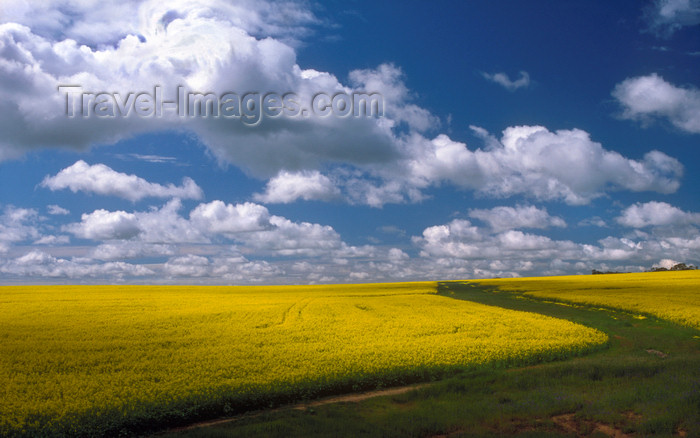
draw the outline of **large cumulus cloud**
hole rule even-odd
[[[504,197],[522,194],[536,199],[561,200],[571,204],[583,204],[611,189],[668,193],[677,189],[681,164],[661,152],[649,151],[640,159],[624,157],[592,140],[589,134],[577,129],[551,131],[541,126],[517,126],[506,128],[500,141],[489,137],[486,148],[472,149],[440,132],[440,120],[412,100],[413,93],[406,87],[400,67],[391,64],[351,71],[345,81],[329,73],[306,68],[297,62],[296,48],[320,21],[305,3],[248,1],[233,3],[214,0],[163,2],[148,0],[115,4],[96,2],[45,2],[37,6],[42,14],[25,7],[25,2],[9,1],[0,26],[0,131],[0,160],[10,159],[36,148],[58,147],[76,149],[111,143],[146,132],[178,130],[194,133],[221,162],[234,164],[255,177],[269,180],[268,188],[256,198],[264,202],[291,202],[298,199],[344,199],[349,202],[379,206],[389,203],[421,201],[428,187],[449,184],[487,196]],[[165,111],[160,117],[140,117],[133,112],[127,117],[65,117],[67,97],[57,90],[59,85],[80,85],[85,91],[119,93],[149,92],[160,84],[167,100],[175,97],[177,87],[221,96],[227,92],[294,93],[303,107],[317,94],[368,92],[383,95],[383,117],[264,117],[254,126],[226,117],[180,117],[173,111]],[[299,187],[292,191],[280,190],[280,182],[292,182]]]

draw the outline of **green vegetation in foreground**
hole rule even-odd
[[[559,319],[437,296],[437,283],[411,283],[285,287],[100,286],[2,287],[0,295],[0,436],[23,437],[58,437],[131,436],[191,422],[327,395],[433,379],[466,369],[506,367],[568,357],[600,348],[608,339],[603,333]]]
[[[440,293],[446,296],[506,308],[534,312],[565,319],[599,329],[611,336],[610,348],[584,357],[510,370],[486,369],[468,371],[425,388],[402,395],[370,399],[359,403],[342,403],[315,407],[306,411],[284,410],[217,426],[161,435],[160,438],[247,437],[388,437],[553,436],[609,436],[614,433],[624,433],[633,436],[700,436],[700,332],[696,329],[651,317],[642,319],[636,314],[580,306],[576,307],[538,301],[521,293],[505,292],[474,282],[446,282],[440,284]],[[619,276],[605,276],[611,287]],[[661,352],[667,356],[662,358],[655,351]]]

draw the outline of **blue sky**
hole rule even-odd
[[[0,283],[145,283],[262,284],[424,280],[589,273],[592,269],[634,271],[681,262],[700,264],[700,2],[694,0],[595,2],[460,2],[130,1],[9,1],[0,8]],[[236,117],[182,117],[172,110],[161,117],[116,113],[66,116],[66,96],[58,86],[80,86],[82,92],[120,97],[152,92],[157,85],[173,99],[178,88],[222,97],[225,93],[292,93],[306,109],[316,94],[378,93],[383,102],[381,117],[271,115],[252,125]]]

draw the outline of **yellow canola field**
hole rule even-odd
[[[540,277],[476,281],[481,284],[497,286],[503,290],[523,292],[527,295],[571,303],[610,307],[647,315],[651,315],[692,327],[700,328],[700,269],[690,271],[678,271],[580,276]]]
[[[393,284],[284,287],[104,286],[0,286],[0,436],[79,427],[95,429],[94,434],[114,433],[114,427],[139,419],[196,416],[225,402],[225,411],[267,402],[265,397],[285,394],[294,397],[365,385],[400,383],[405,376],[425,376],[424,372],[496,362],[503,364],[567,356],[590,349],[607,341],[604,333],[562,320],[436,296],[436,283],[401,283]]]

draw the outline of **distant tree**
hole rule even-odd
[[[690,270],[694,270],[698,269],[696,266],[692,265],[687,265],[684,263],[679,263],[675,265],[669,270],[675,271]]]
[[[593,269],[592,271],[592,275],[612,274],[618,274],[621,272],[615,271],[606,271],[604,272]]]
[[[684,263],[678,263],[676,264],[670,268],[660,267],[653,267],[648,271],[651,272],[675,271],[695,270],[699,269],[696,266],[692,265],[687,265]]]

